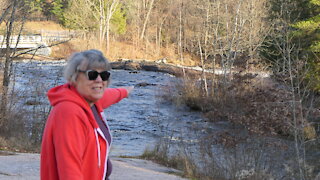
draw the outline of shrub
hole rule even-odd
[[[290,90],[286,86],[282,85],[271,78],[265,79],[258,78],[253,75],[242,75],[236,74],[231,81],[226,83],[218,79],[208,79],[209,92],[207,97],[202,84],[200,80],[188,78],[179,82],[171,87],[176,89],[169,92],[176,92],[173,101],[177,104],[184,104],[195,110],[199,110],[203,112],[208,120],[213,122],[217,121],[226,120],[230,121],[236,124],[240,124],[247,128],[249,132],[257,134],[276,135],[280,134],[286,136],[294,134],[294,117],[296,117],[298,130],[304,127],[313,128],[309,122],[308,117],[320,117],[319,112],[312,110],[304,105],[301,98],[293,102],[293,95]]]

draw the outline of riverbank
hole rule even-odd
[[[150,161],[138,159],[130,158],[126,158],[112,157],[113,167],[113,172],[110,179],[115,180],[151,180],[149,179],[158,180],[183,180],[185,179],[173,174],[179,173],[179,171],[156,164]],[[25,153],[14,153],[10,152],[2,153],[0,151],[0,180],[39,180],[40,156],[39,154]]]
[[[199,152],[199,154],[184,154],[185,158],[183,162],[186,166],[181,168],[189,176],[202,179],[219,178],[239,178],[241,174],[254,179],[277,179],[283,177],[298,179],[303,175],[306,179],[320,176],[318,156],[319,138],[317,134],[319,130],[319,109],[308,105],[308,103],[298,104],[299,112],[292,108],[292,92],[287,84],[269,75],[254,73],[247,74],[239,72],[233,74],[233,78],[227,83],[223,83],[223,77],[210,77],[210,72],[207,73],[208,88],[205,92],[204,82],[197,78],[189,77],[200,77],[202,71],[195,68],[182,67],[162,63],[143,61],[128,61],[112,62],[113,68],[129,70],[133,72],[141,70],[163,72],[182,77],[185,72],[187,78],[167,89],[162,89],[165,95],[165,99],[178,105],[187,105],[190,109],[203,112],[209,122],[208,127],[213,127],[220,123],[233,124],[234,129],[222,128],[219,134],[216,130],[207,132],[205,138],[199,137],[196,143],[186,143],[185,137],[181,136],[181,143],[177,150],[184,152]],[[169,160],[173,157],[168,147],[173,148],[173,141],[166,141],[156,149],[152,151],[150,159],[157,157]],[[228,153],[210,151],[214,149],[219,149],[221,144]],[[309,114],[298,114],[307,110]],[[308,99],[301,99],[301,102],[308,102]],[[193,169],[201,169],[197,173]],[[197,160],[199,155],[203,159]],[[295,148],[297,144],[299,148]]]
[[[146,144],[153,144],[154,140],[159,137],[166,142],[159,150],[164,150],[168,156],[172,155],[172,147],[180,152],[187,152],[179,164],[186,165],[186,170],[191,172],[190,177],[192,177],[193,171],[199,169],[203,171],[197,173],[206,174],[208,178],[213,177],[229,178],[236,177],[239,173],[253,169],[256,177],[272,177],[277,178],[285,176],[291,177],[291,172],[286,172],[288,167],[290,171],[296,169],[292,141],[284,141],[278,137],[264,139],[251,135],[256,131],[242,132],[244,126],[238,125],[231,125],[227,120],[233,120],[238,123],[246,114],[262,120],[260,121],[251,121],[245,125],[261,121],[270,117],[268,113],[262,116],[254,115],[255,111],[245,112],[252,109],[263,108],[267,110],[272,110],[270,105],[277,104],[276,108],[281,106],[274,100],[281,100],[280,96],[265,96],[265,98],[256,98],[266,94],[260,90],[256,96],[254,91],[246,91],[245,87],[256,87],[251,84],[239,83],[225,89],[220,88],[217,94],[230,93],[213,98],[199,99],[199,104],[191,104],[195,99],[189,99],[187,106],[197,110],[213,107],[215,111],[208,111],[208,119],[193,117],[195,111],[186,110],[191,114],[182,114],[173,107],[171,99],[175,97],[182,98],[181,95],[192,95],[191,98],[203,97],[204,93],[199,88],[199,78],[186,80],[192,85],[183,87],[183,91],[173,89],[166,83],[172,76],[160,72],[170,73],[170,68],[179,68],[162,63],[142,61],[120,61],[113,63],[112,78],[112,85],[116,87],[128,85],[137,86],[136,90],[122,107],[114,106],[114,109],[107,112],[110,124],[114,132],[114,156],[126,155],[137,156],[141,154]],[[33,87],[44,87],[34,92],[29,89],[24,93],[17,93],[20,95],[25,94],[22,98],[24,107],[28,107],[33,113],[24,114],[36,114],[46,102],[42,101],[45,97],[41,97],[47,88],[64,82],[59,75],[65,61],[50,61],[44,62],[30,61],[16,64],[19,71],[16,76],[16,87],[28,87],[31,82]],[[163,99],[166,103],[155,102],[156,97],[166,92],[168,91],[168,99]],[[266,90],[268,86],[277,87],[279,86],[270,82],[256,82],[255,85],[268,85],[261,89]],[[278,133],[269,125],[262,124],[266,133]],[[200,166],[191,166],[189,159],[202,160]],[[316,162],[310,165],[314,173],[319,172],[319,167]],[[308,159],[317,159],[318,155],[307,151]],[[271,91],[279,95],[286,95],[281,91]],[[228,101],[219,101],[221,97],[228,97]],[[44,82],[48,83],[46,87],[37,85]],[[253,107],[243,105],[251,105],[245,103],[253,103]],[[25,79],[33,79],[27,83]],[[215,100],[212,104],[208,99]],[[262,105],[257,107],[257,102]],[[114,69],[126,69],[127,71]],[[202,71],[192,70],[198,73]],[[266,176],[260,173],[268,173]],[[178,72],[183,72],[182,68]],[[203,155],[202,159],[198,158]],[[182,101],[178,101],[183,105]],[[281,105],[285,105],[282,101]],[[243,113],[238,115],[235,113]],[[222,103],[233,102],[226,104]],[[227,150],[227,153],[222,152]]]

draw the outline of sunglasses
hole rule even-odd
[[[88,79],[91,80],[96,80],[99,74],[100,76],[103,81],[107,81],[108,80],[110,76],[110,72],[106,71],[104,71],[100,72],[100,73],[94,70],[89,70],[85,71],[79,70],[79,72],[81,72],[85,73]]]

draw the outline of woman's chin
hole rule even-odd
[[[93,96],[85,98],[88,103],[89,101],[89,104],[94,103],[101,99],[103,96],[98,95],[94,95],[96,96]]]

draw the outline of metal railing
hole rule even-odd
[[[43,43],[43,39],[42,36],[38,35],[25,35],[21,36],[11,36],[10,39],[10,48],[15,48],[17,44],[17,48],[32,48],[39,44],[41,44]],[[0,48],[6,48],[6,37],[2,35],[0,35]],[[19,37],[19,42],[18,40]],[[17,43],[18,41],[18,45]]]

